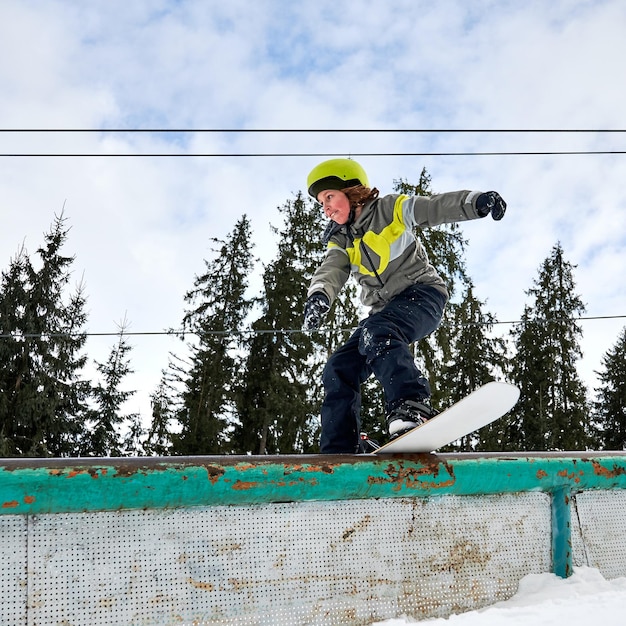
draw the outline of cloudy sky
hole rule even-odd
[[[8,129],[172,130],[216,129],[539,130],[623,130],[626,95],[623,66],[626,55],[626,4],[621,0],[383,0],[135,0],[130,1],[2,0],[0,7],[0,266],[4,270],[22,242],[33,257],[54,217],[64,209],[70,231],[66,252],[75,255],[74,277],[87,288],[90,333],[114,332],[126,316],[132,333],[157,332],[180,326],[184,294],[211,254],[211,237],[225,237],[242,214],[250,216],[260,262],[271,261],[277,248],[269,224],[281,225],[277,208],[305,187],[306,173],[323,158],[306,155],[356,155],[382,193],[391,192],[394,179],[416,180],[426,166],[435,192],[459,189],[499,190],[510,206],[504,221],[481,220],[462,226],[469,243],[467,261],[479,297],[500,321],[518,320],[539,267],[559,240],[575,269],[575,279],[589,317],[620,316],[613,320],[584,320],[582,375],[592,388],[602,355],[613,346],[626,322],[626,293],[623,282],[626,235],[626,153],[626,133],[587,132],[565,133],[408,133],[145,133],[130,132],[50,133],[4,132]],[[148,395],[154,391],[171,350],[180,351],[180,343],[171,337],[138,335],[131,338],[134,375],[126,383],[138,392],[130,409],[149,415]],[[90,358],[104,360],[114,339],[92,337],[87,344]],[[222,156],[230,154],[305,155],[301,156]],[[480,152],[543,154],[457,155]],[[561,152],[605,152],[601,154],[546,154]],[[61,154],[118,156],[32,156]]]

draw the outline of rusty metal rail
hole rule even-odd
[[[510,596],[523,574],[549,571],[567,577],[578,564],[597,566],[607,577],[626,576],[626,452],[590,453],[485,454],[369,456],[187,457],[114,459],[0,459],[0,561],[3,567],[0,622],[5,626],[35,623],[107,624],[364,624],[405,614],[421,619],[479,607]]]
[[[0,514],[31,514],[154,508],[163,509],[207,505],[246,505],[260,503],[382,498],[513,493],[539,490],[548,493],[605,489],[626,489],[626,453],[620,452],[597,453],[485,454],[430,455],[350,456],[177,457],[115,459],[111,458],[77,459],[0,459]]]

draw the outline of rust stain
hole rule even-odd
[[[299,472],[314,473],[319,473],[334,474],[334,467],[332,464],[328,464],[306,465],[298,464],[291,466],[285,466],[285,474],[287,475],[293,473]]]
[[[442,489],[453,485],[456,481],[453,468],[446,463],[440,463],[445,467],[448,477],[440,481],[430,479],[437,478],[439,474],[439,464],[431,464],[420,467],[411,467],[405,468],[403,463],[399,463],[397,467],[391,464],[383,471],[389,478],[369,476],[368,479],[368,484],[383,484],[390,483],[394,485],[393,490],[398,492],[404,487],[408,489]]]
[[[304,485],[313,487],[318,485],[317,479],[307,480],[303,478],[299,478],[292,480],[288,481],[284,480],[278,481],[271,481],[270,484],[277,487],[295,487],[299,485]]]
[[[239,463],[233,468],[237,471],[241,471],[244,472],[250,470],[256,469],[257,466],[251,463]]]
[[[218,554],[222,555],[242,550],[243,548],[242,544],[228,541],[222,545],[218,546],[217,549]]]
[[[259,486],[259,482],[249,482],[237,480],[233,485],[232,488],[239,491],[252,489]]]
[[[33,496],[25,496],[24,499],[24,503],[29,504],[31,504],[35,502],[35,497]]]
[[[429,558],[431,569],[436,571],[459,572],[470,565],[485,566],[492,558],[491,554],[469,540],[463,539],[454,543],[448,554],[442,554]]]
[[[597,476],[601,476],[604,478],[615,478],[626,474],[626,468],[619,466],[614,464],[612,470],[610,470],[604,467],[596,460],[592,460],[591,462],[593,466],[594,472]]]
[[[4,502],[2,505],[2,508],[15,508],[19,506],[19,505],[18,501],[15,500],[13,501]]]
[[[196,588],[208,591],[214,591],[214,584],[207,582],[197,581],[190,577],[188,577],[187,582]]]
[[[548,474],[545,470],[541,469],[537,471],[536,475],[538,480],[549,477],[548,476]]]
[[[224,476],[225,470],[223,467],[210,466],[206,466],[206,469],[209,482],[214,485]]]
[[[564,469],[558,472],[557,471],[557,475],[563,478],[567,478],[568,480],[572,480],[576,483],[580,483],[580,475],[584,474],[580,471],[578,476],[575,472],[568,473],[567,470]]]
[[[67,473],[66,478],[74,478],[81,475],[88,474],[94,479],[98,479],[100,476],[100,470],[97,468],[91,468],[87,469],[83,468],[74,468]],[[102,470],[102,475],[106,475],[106,470]]]
[[[128,465],[119,465],[121,466],[116,466],[115,471],[116,469],[115,476],[117,478],[128,478],[140,472],[140,468]]]
[[[232,587],[235,592],[240,592],[245,589],[251,587],[251,582],[247,580],[241,580],[233,578],[228,578],[228,582]]]
[[[357,531],[361,531],[367,528],[367,527],[371,522],[371,515],[366,515],[363,519],[352,527],[347,529],[342,536],[343,541],[351,541],[352,535],[354,535]]]
[[[263,485],[269,485],[273,487],[282,488],[288,487],[293,488],[303,485],[311,487],[314,487],[318,485],[317,479],[305,480],[307,479],[302,478],[291,480],[273,480],[266,483],[261,483],[257,481],[246,481],[238,480],[233,483],[232,488],[233,490],[242,491],[254,489],[263,487]]]
[[[71,470],[67,475],[67,478],[73,478],[78,475],[85,474],[86,472],[85,470],[73,469],[75,470]]]

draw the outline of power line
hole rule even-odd
[[[187,134],[198,133],[209,134],[213,133],[236,134],[272,133],[280,134],[301,133],[379,133],[384,134],[401,133],[424,134],[486,133],[493,134],[521,133],[562,134],[595,134],[626,133],[626,129],[518,129],[514,128],[506,129],[462,129],[437,129],[415,128],[404,129],[364,128],[357,129],[303,128],[290,129],[286,128],[195,128],[180,128],[176,129],[158,128],[110,128],[98,129],[76,128],[3,128],[0,133],[141,133],[164,134]]]
[[[265,157],[276,158],[310,157],[339,158],[345,157],[347,153],[291,153],[286,153],[0,153],[0,158],[18,158],[22,157],[31,158],[230,158],[261,158]],[[626,154],[626,150],[603,150],[591,151],[587,150],[565,151],[557,150],[553,151],[517,151],[431,152],[392,152],[360,153],[350,152],[350,157],[440,157],[463,156],[568,156],[584,155],[588,156],[605,155],[621,155]]]
[[[0,339],[30,339],[53,338],[82,337],[119,337],[142,336],[197,336],[202,334],[227,336],[236,335],[290,334],[314,334],[318,333],[329,334],[337,332],[353,332],[356,327],[350,328],[331,328],[314,331],[304,331],[300,329],[258,329],[204,330],[200,331],[190,330],[140,331],[83,332],[33,333],[0,333]],[[539,323],[558,322],[565,323],[569,322],[626,319],[626,315],[609,315],[605,316],[583,316],[572,318],[544,318],[525,320],[492,321],[478,322],[464,322],[458,325],[448,321],[443,321],[441,325],[454,326],[491,326],[518,325],[528,323]]]
[[[498,129],[480,128],[476,129],[464,128],[451,129],[447,128],[406,128],[402,129],[384,128],[356,128],[352,129],[310,128],[128,128],[108,128],[100,129],[78,128],[0,128],[0,133],[57,134],[196,134],[370,134],[557,134],[626,134],[626,129],[582,128],[522,129],[518,128]],[[9,158],[27,157],[32,158],[199,158],[243,158],[344,157],[346,153],[291,152],[260,153],[255,152],[225,153],[42,153],[28,152],[30,153],[2,153],[0,157]],[[349,153],[355,157],[402,157],[483,156],[550,156],[573,155],[614,155],[625,154],[626,150],[550,150],[538,151],[486,151],[432,152],[387,152]]]
[[[548,129],[498,128],[455,128],[405,128],[401,129],[387,128],[316,128],[108,128],[2,128],[0,133],[57,134],[231,134],[407,134],[557,134],[626,134],[626,129],[590,128],[552,128]],[[30,153],[2,153],[0,157],[9,158],[27,157],[32,158],[174,158],[258,158],[262,157],[281,158],[304,157],[344,157],[345,153],[286,152],[260,153],[81,153]],[[576,150],[572,151],[560,150],[546,151],[472,151],[450,152],[394,152],[350,153],[355,157],[384,157],[467,156],[538,156],[583,155],[612,155],[625,154],[626,150]]]

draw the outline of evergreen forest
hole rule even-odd
[[[203,270],[191,279],[184,303],[185,314],[174,333],[180,338],[180,354],[163,355],[164,373],[151,395],[151,415],[127,414],[123,407],[134,392],[126,389],[132,372],[132,353],[124,321],[105,361],[94,363],[97,381],[86,378],[88,340],[85,286],[69,286],[74,258],[63,255],[70,228],[64,215],[55,217],[34,260],[22,246],[0,275],[0,457],[41,457],[317,453],[319,436],[319,407],[322,399],[321,372],[328,357],[367,313],[361,308],[355,283],[349,280],[319,332],[300,332],[308,283],[326,250],[321,237],[326,224],[318,204],[300,192],[279,208],[282,223],[274,228],[277,255],[263,267],[259,293],[252,293],[251,280],[258,267],[254,254],[253,224],[244,214],[223,240],[213,240],[211,258],[203,259]],[[626,448],[626,328],[606,351],[598,371],[598,388],[588,390],[577,372],[582,334],[580,319],[586,308],[576,288],[574,269],[557,241],[526,292],[528,303],[506,337],[493,331],[498,321],[477,297],[465,263],[466,242],[459,227],[454,224],[418,232],[429,257],[450,288],[451,298],[441,327],[427,339],[412,346],[416,360],[431,379],[434,406],[442,410],[489,380],[506,380],[521,387],[520,401],[507,416],[448,447],[449,451],[621,450]],[[363,385],[362,429],[375,439],[384,440],[383,401],[378,383],[372,378]],[[424,169],[416,185],[400,179],[393,184],[397,193],[431,195],[431,179]]]

